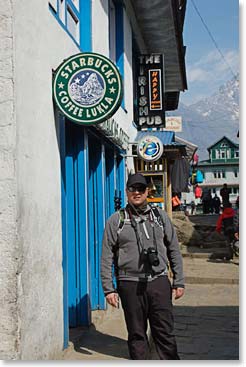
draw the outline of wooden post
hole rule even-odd
[[[172,218],[172,190],[171,179],[170,174],[169,163],[170,162],[166,161],[166,165],[167,179],[167,193],[166,197],[167,203],[167,212],[171,220]]]

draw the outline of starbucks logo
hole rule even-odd
[[[163,152],[163,145],[161,141],[157,137],[153,136],[146,136],[141,140],[139,141],[137,150],[140,157],[146,161],[155,161],[159,159],[162,156]]]
[[[109,59],[101,55],[93,53],[81,53],[71,57],[63,62],[56,71],[53,86],[53,92],[56,103],[59,108],[70,120],[83,125],[92,125],[106,120],[114,114],[121,104],[122,98],[122,84],[121,77],[117,68]]]

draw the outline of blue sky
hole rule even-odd
[[[188,85],[188,90],[180,93],[180,102],[189,105],[205,97],[210,96],[217,91],[220,86],[233,77],[230,67],[236,75],[239,71],[239,3],[242,7],[242,1],[232,0],[188,0],[187,5],[183,36],[184,38],[184,44],[187,48],[186,53],[186,69]],[[226,60],[225,62],[213,42],[209,34],[196,11],[192,2],[194,3],[207,26],[218,47]]]

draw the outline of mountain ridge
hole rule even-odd
[[[182,132],[177,133],[178,136],[198,146],[198,150],[199,160],[203,160],[208,159],[208,153],[207,148],[224,136],[228,137],[229,139],[238,144],[239,140],[237,136],[239,129],[239,79],[238,76],[223,84],[216,93],[191,105],[186,105],[180,102],[177,110],[168,113],[168,116],[182,116]]]

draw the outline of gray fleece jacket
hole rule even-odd
[[[108,220],[104,232],[101,260],[101,276],[102,284],[105,295],[115,291],[113,281],[112,264],[117,270],[115,273],[117,280],[144,281],[151,281],[160,275],[168,273],[168,261],[173,274],[173,288],[184,287],[183,265],[177,237],[175,230],[168,216],[165,211],[158,209],[163,221],[164,227],[158,223],[150,206],[147,204],[147,209],[140,215],[131,211],[136,221],[136,228],[138,232],[140,240],[140,244],[138,243],[136,233],[131,223],[130,218],[126,216],[123,227],[119,230],[120,216],[119,212],[114,213]],[[150,276],[146,272],[146,261],[142,255],[143,249],[146,249],[157,246],[159,265],[151,267],[155,273]]]

